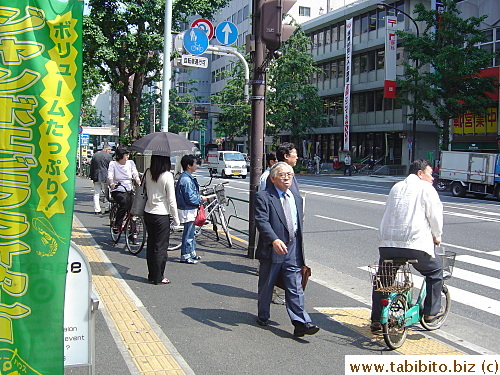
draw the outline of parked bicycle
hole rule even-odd
[[[418,261],[404,258],[385,260],[382,265],[369,266],[373,286],[375,290],[387,294],[387,298],[382,299],[382,311],[380,319],[384,341],[390,349],[396,349],[402,346],[407,336],[408,328],[419,321],[423,328],[429,331],[439,329],[445,322],[451,307],[451,298],[447,286],[443,283],[441,294],[441,305],[444,309],[444,314],[431,323],[424,321],[423,306],[426,295],[426,282],[424,276],[420,291],[414,303],[413,300],[413,282],[410,264]],[[456,253],[450,251],[440,255],[443,261],[443,280],[451,279]]]
[[[125,239],[126,247],[131,254],[138,255],[143,249],[146,239],[146,231],[144,221],[142,217],[131,214],[130,210],[127,211],[123,219],[121,227],[119,227],[116,233],[114,229],[115,227],[116,215],[120,205],[110,197],[111,207],[109,212],[110,226],[110,231],[113,245],[117,244],[123,232],[125,235]],[[133,194],[133,192],[125,189],[128,194]],[[116,186],[120,186],[119,182]]]

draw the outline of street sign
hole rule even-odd
[[[205,32],[209,40],[213,39],[214,33],[214,27],[212,23],[208,20],[203,18],[199,18],[192,22],[191,27],[192,28],[198,28]]]
[[[223,45],[230,45],[235,43],[238,37],[238,31],[236,26],[234,23],[225,21],[221,23],[216,27],[215,34],[217,40]]]
[[[80,146],[85,147],[85,146],[89,146],[89,135],[87,134],[81,134],[80,137]]]
[[[190,55],[182,55],[181,59],[181,63],[183,66],[187,66],[199,68],[207,68],[208,66],[208,58]]]
[[[205,32],[198,28],[191,28],[185,32],[183,36],[183,42],[185,50],[189,53],[196,55],[201,55],[207,50],[209,42],[208,38]]]

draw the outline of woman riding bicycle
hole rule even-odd
[[[140,186],[140,178],[135,163],[131,160],[129,160],[129,151],[123,148],[118,148],[115,152],[116,161],[111,161],[108,168],[108,182],[110,187],[111,195],[114,201],[118,203],[119,207],[116,215],[115,226],[112,230],[116,233],[118,233],[122,225],[123,218],[128,210],[130,210],[132,203],[132,197],[131,193],[133,188],[132,181],[133,179]]]
[[[437,193],[433,186],[432,167],[428,161],[419,159],[414,161],[409,167],[409,176],[404,180],[396,184],[391,190],[386,203],[386,209],[379,229],[379,265],[383,264],[384,260],[397,258],[416,259],[417,263],[412,266],[425,277],[427,294],[425,299],[423,312],[425,322],[430,323],[434,321],[442,315],[441,306],[441,294],[443,282],[442,262],[440,258],[435,256],[434,245],[438,245],[441,241],[443,222],[443,206]],[[384,293],[373,290],[372,297],[371,332],[381,331],[380,317],[382,308],[380,303]]]

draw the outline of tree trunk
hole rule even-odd
[[[131,143],[135,141],[140,138],[140,112],[141,100],[142,92],[144,84],[144,73],[136,73],[133,78],[132,91],[127,97],[129,104],[130,112],[129,135],[130,141]]]

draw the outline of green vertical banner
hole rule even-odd
[[[27,374],[63,375],[64,299],[67,261],[71,235],[75,181],[78,126],[81,98],[83,0],[0,0],[0,266],[0,375]]]

